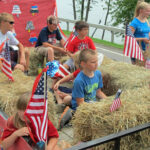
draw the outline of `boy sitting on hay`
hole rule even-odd
[[[90,103],[92,103],[96,101],[96,97],[103,99],[104,99],[107,97],[101,90],[101,89],[103,86],[102,76],[100,71],[98,69],[97,71],[98,63],[98,57],[97,52],[90,49],[86,49],[88,50],[82,50],[79,55],[79,66],[81,70],[78,74],[74,81],[72,92],[71,108],[75,111],[72,111],[67,107],[61,117],[59,121],[59,129],[60,129],[71,119],[72,113],[72,112],[76,111],[77,107],[85,102]]]
[[[14,56],[14,52],[13,50],[9,53],[13,55],[10,55],[11,63],[11,68],[12,70],[17,69],[19,69],[26,72],[28,71],[29,59],[29,52],[25,49],[24,48],[22,44],[17,40],[11,31],[12,31],[14,23],[14,19],[12,15],[4,12],[0,14],[0,68],[1,70],[1,66],[5,51],[5,50],[8,46],[10,52],[10,45],[14,45],[18,46],[19,50],[19,65],[17,62],[18,60],[18,53],[16,53],[17,55]]]

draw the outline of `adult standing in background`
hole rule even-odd
[[[57,27],[57,26],[59,22],[57,17],[52,15],[47,18],[47,26],[42,29],[38,37],[37,44],[36,42],[35,48],[36,46],[35,51],[37,51],[40,55],[45,56],[46,56],[48,61],[53,61],[54,59],[54,52],[57,51],[63,53],[61,54],[66,54],[66,49],[64,47],[64,43],[65,43],[60,33],[58,28]],[[59,42],[60,40],[60,45],[56,44],[57,39]]]
[[[150,34],[149,36],[150,30],[150,26],[148,20],[147,20],[150,14],[150,4],[146,2],[140,1],[137,4],[137,5],[135,9],[134,19],[131,21],[130,26],[131,29],[136,39],[143,51],[147,50],[146,49],[147,44],[150,44],[150,39],[149,41]],[[132,64],[136,64],[136,60],[135,58],[131,58],[131,60]]]

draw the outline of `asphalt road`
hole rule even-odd
[[[98,44],[94,44],[96,45],[96,50],[97,48],[98,52],[102,53],[109,58],[110,58],[114,60],[128,63],[131,63],[130,58],[123,55],[123,50],[118,49],[113,47],[110,47]]]

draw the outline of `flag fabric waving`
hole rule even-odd
[[[39,143],[41,140],[42,142],[46,142],[47,138],[48,119],[47,110],[47,76],[46,72],[47,70],[45,67],[42,72],[37,76],[33,86],[32,93],[32,95],[28,104],[24,115],[28,117],[32,124],[34,128],[35,133]],[[34,137],[32,136],[31,136],[32,138]]]
[[[63,65],[58,62],[59,61],[53,60],[55,61],[49,62],[45,65],[48,67],[48,71],[47,72],[48,76],[50,76],[52,78],[62,78],[70,74],[70,73]]]
[[[1,69],[4,74],[12,81],[14,81],[13,77],[12,76],[11,63],[10,56],[10,52],[9,47],[7,42],[6,41],[6,45],[4,53],[4,57],[2,61],[2,69]]]
[[[121,106],[121,102],[120,97],[119,97],[122,91],[121,90],[120,88],[117,92],[116,96],[110,108],[111,113],[112,112],[116,110]]]
[[[134,37],[134,36],[128,24],[126,27],[126,32],[124,46],[124,54],[125,56],[129,56],[129,57],[138,59],[142,61],[144,61],[144,58],[141,50],[139,45]]]

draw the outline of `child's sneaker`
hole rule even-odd
[[[61,115],[60,120],[59,118],[58,130],[61,130],[65,125],[66,124],[72,119],[72,112],[73,110],[68,106],[67,106],[64,111]]]

